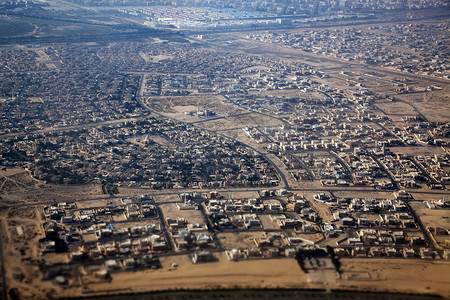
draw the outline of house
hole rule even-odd
[[[390,248],[385,249],[385,254],[389,257],[395,257],[397,254],[397,250],[394,248],[390,247]]]
[[[341,248],[339,247],[334,249],[335,255],[340,256],[345,256],[346,254],[346,252],[344,248]]]
[[[381,249],[376,247],[374,247],[370,248],[370,251],[369,251],[373,258],[374,257],[378,257],[382,255],[382,253]]]
[[[283,212],[283,208],[281,204],[280,203],[272,202],[268,204],[268,210],[272,212]]]
[[[354,220],[352,218],[346,217],[344,219],[343,217],[340,221],[340,223],[344,226],[353,226],[354,224]]]
[[[268,248],[264,251],[263,252],[264,256],[270,258],[278,257],[279,255],[279,248],[275,247],[272,247]]]
[[[433,251],[431,249],[425,248],[420,248],[419,253],[421,258],[424,259],[433,259]]]
[[[136,266],[136,262],[134,258],[132,257],[128,257],[123,260],[123,266],[125,270],[131,270],[135,268]]]
[[[230,251],[225,251],[226,254],[229,260],[234,261],[244,260],[247,259],[247,255],[246,255],[245,251],[238,249],[233,249]]]
[[[370,226],[370,222],[368,218],[366,217],[359,217],[358,220],[358,224],[361,226]]]
[[[303,232],[308,233],[315,233],[316,230],[315,229],[314,225],[308,223],[304,223],[302,226],[302,228]]]
[[[403,251],[403,257],[406,258],[412,258],[415,256],[415,252],[414,249],[408,248],[404,248]]]
[[[365,257],[367,256],[367,252],[365,248],[363,247],[356,247],[352,249],[352,256],[357,257]]]
[[[313,196],[314,200],[321,202],[326,202],[330,200],[331,198],[331,196],[326,194],[322,192],[317,194],[316,194]]]
[[[113,231],[109,229],[101,229],[97,231],[96,230],[95,234],[98,240],[99,240],[111,237],[113,233]]]
[[[293,248],[288,248],[284,250],[284,254],[286,257],[290,257],[292,258],[296,256],[297,251]]]
[[[141,210],[144,217],[153,217],[157,215],[157,211],[156,206],[155,206],[151,204],[142,204],[141,206]]]
[[[126,211],[125,215],[127,218],[128,219],[134,219],[139,217],[140,215],[139,207],[138,205],[134,203],[131,203],[126,205]]]
[[[117,261],[113,259],[109,260],[107,260],[104,262],[104,266],[107,272],[113,272],[117,270],[121,269],[121,268]]]
[[[55,241],[51,240],[46,240],[41,243],[42,251],[43,253],[54,252],[56,251],[56,245]]]
[[[214,260],[214,257],[210,251],[205,251],[197,251],[193,253],[192,257],[192,261],[194,264],[199,263],[210,262]]]

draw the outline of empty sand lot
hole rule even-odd
[[[160,290],[233,288],[304,288],[311,286],[321,288],[319,284],[307,284],[307,275],[300,268],[295,260],[287,258],[264,260],[250,260],[237,262],[229,261],[224,253],[215,253],[214,255],[220,261],[208,263],[193,264],[187,255],[170,256],[161,258],[163,268],[158,270],[150,270],[135,272],[126,272],[112,274],[112,282],[92,283],[77,287],[63,288],[57,287],[57,293],[60,297],[81,295],[83,291],[89,290],[91,294],[103,294],[114,293],[156,291]]]
[[[187,255],[181,255],[162,257],[161,261],[163,268],[158,270],[113,273],[111,282],[84,280],[84,284],[67,287],[57,286],[48,281],[40,282],[39,287],[35,286],[36,290],[40,290],[41,296],[46,294],[50,291],[59,297],[73,297],[80,296],[88,291],[90,296],[110,294],[168,290],[191,290],[202,289],[206,290],[222,288],[264,288],[309,289],[344,290],[417,294],[432,294],[450,298],[450,280],[448,276],[450,268],[450,261],[435,261],[392,259],[363,259],[346,258],[342,259],[342,272],[340,278],[330,273],[326,276],[322,276],[323,272],[307,274],[301,270],[295,259],[284,258],[265,260],[249,260],[237,262],[229,261],[224,252],[213,254],[219,261],[209,263],[193,264]],[[38,295],[29,294],[30,298],[40,299]]]
[[[340,289],[354,289],[372,291],[385,291],[399,293],[432,294],[440,295],[447,298],[450,297],[450,261],[436,261],[393,259],[370,259],[346,258],[341,260],[342,264],[342,278],[338,284]],[[365,275],[358,277],[358,273]]]

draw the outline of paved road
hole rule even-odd
[[[396,98],[397,103],[398,102],[401,102],[411,106],[416,112],[425,122],[429,122],[428,118],[423,114],[420,111],[413,103],[414,102],[410,102]],[[448,84],[450,83],[450,82],[445,83]]]
[[[251,113],[252,112],[243,112],[238,114],[226,116],[219,116],[211,118],[201,120],[188,123],[190,124],[194,124],[203,123],[211,121],[219,120],[220,119],[224,119],[232,117],[236,117],[244,115],[247,115]]]
[[[288,191],[297,192],[330,192],[330,193],[342,191],[343,192],[352,192],[375,193],[383,193],[396,191],[393,189],[387,189],[359,188],[345,188],[345,189],[338,187],[320,187],[316,188],[292,188]],[[141,195],[158,196],[177,195],[186,191],[185,189],[181,190],[174,189],[168,192],[160,192],[156,190],[150,189],[150,193],[141,192],[134,194],[109,197],[86,198],[82,199],[75,199],[72,201],[77,203],[84,202],[104,200],[111,200],[124,198]],[[52,205],[58,201],[46,201],[48,202],[29,203],[25,203],[13,205],[4,205],[0,206],[0,210],[10,208],[19,208],[41,206]],[[244,188],[240,189],[232,189],[218,190],[219,192],[224,193],[249,192],[257,192],[263,190],[276,190],[280,187],[272,188],[266,188],[263,187],[257,188],[248,189]],[[410,191],[411,194],[438,195],[450,195],[449,191],[440,190],[442,191]],[[210,191],[211,189],[206,190],[192,190],[191,192],[201,193]],[[172,203],[172,200],[167,202],[160,202],[163,203]],[[422,199],[417,201],[423,201]]]
[[[133,117],[127,118],[97,122],[88,123],[77,125],[73,125],[57,127],[50,127],[38,130],[29,131],[16,133],[12,133],[0,135],[0,138],[4,138],[22,136],[33,134],[45,133],[54,132],[65,131],[79,129],[83,129],[97,127],[105,125],[112,125],[120,123],[124,123],[126,122],[139,120],[144,118],[148,116],[148,115],[141,115]]]
[[[400,187],[394,176],[387,166],[383,163],[378,160],[378,159],[374,154],[369,151],[366,153],[377,163],[379,167],[383,169],[390,179],[392,183],[397,190],[401,188]]]
[[[433,250],[437,250],[439,246],[435,243],[435,241],[432,237],[430,232],[426,229],[422,222],[420,218],[416,213],[414,209],[410,205],[408,200],[405,200],[404,202],[406,206],[407,206],[413,217],[415,222],[419,227],[424,235],[425,239],[427,240],[428,244]]]

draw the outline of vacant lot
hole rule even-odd
[[[448,276],[450,269],[450,262],[446,261],[442,261],[432,262],[420,260],[382,259],[353,259],[347,258],[341,260],[342,264],[342,279],[339,283],[341,289],[347,289],[353,287],[360,289],[372,291],[382,291],[414,293],[429,293],[438,294],[446,297],[450,297],[450,277]],[[356,271],[366,275],[364,278],[353,277],[355,279],[345,279],[350,275],[354,274]],[[371,280],[366,280],[367,272],[370,276]]]
[[[181,210],[175,205],[177,204],[161,204],[160,207],[162,211],[164,218],[169,218],[174,219],[179,218],[177,217],[183,218],[189,223],[195,224],[197,223],[202,226],[206,225],[205,224],[205,221],[202,214],[199,210]]]

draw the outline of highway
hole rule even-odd
[[[50,127],[37,130],[18,132],[20,133],[11,133],[0,135],[0,139],[3,138],[23,136],[34,134],[46,133],[55,132],[66,131],[80,129],[85,129],[103,126],[106,125],[111,125],[133,121],[139,120],[145,118],[150,114],[145,115],[141,115],[129,118],[125,118],[113,120],[104,121],[88,123],[77,125],[60,126],[56,127]]]

